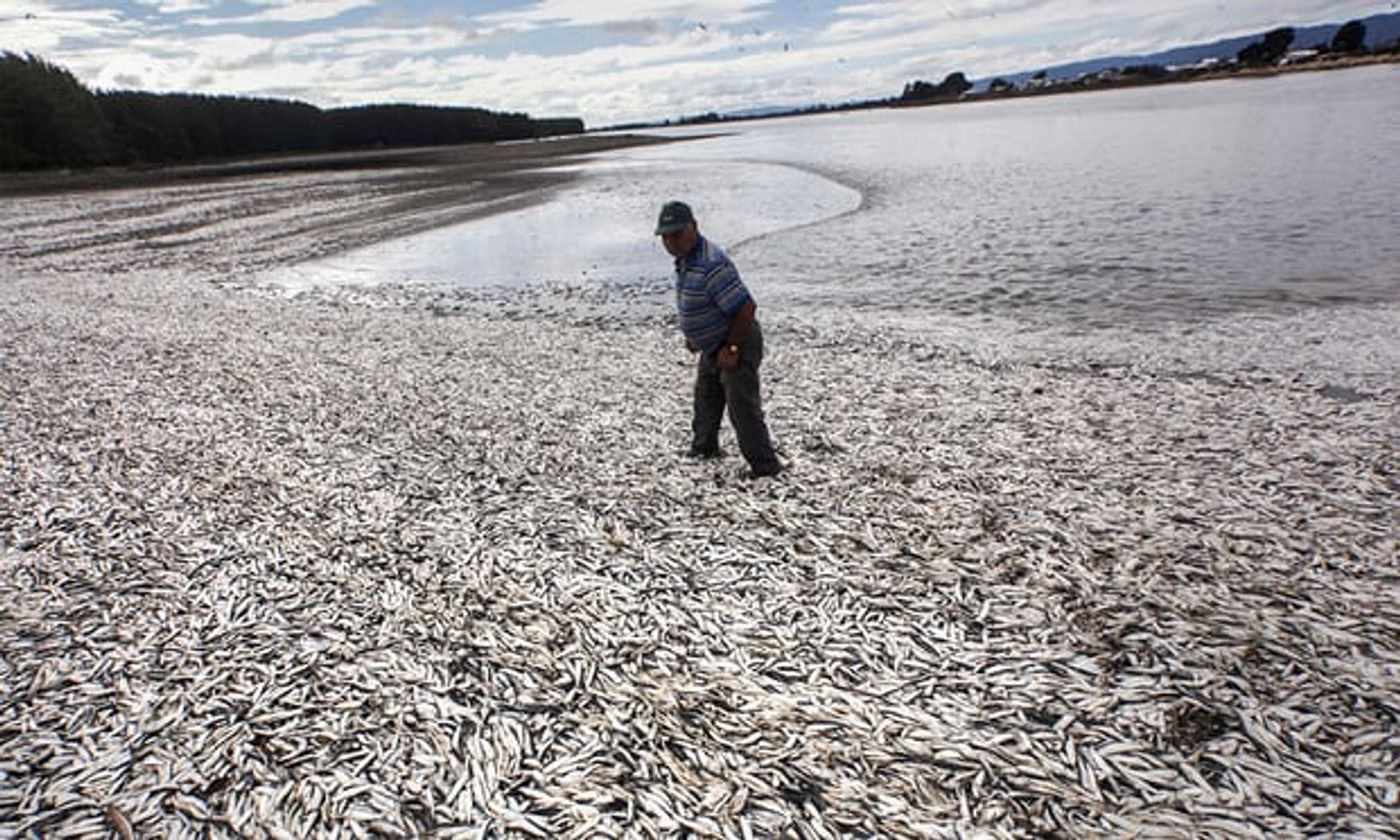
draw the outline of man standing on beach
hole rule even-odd
[[[718,434],[725,408],[753,477],[775,476],[782,468],[774,453],[761,405],[759,369],[763,354],[763,336],[755,316],[756,305],[734,265],[721,248],[700,235],[690,206],[675,200],[662,206],[656,230],[669,254],[675,258],[677,311],[687,348],[699,356],[694,393],[691,457],[708,458],[719,457]]]

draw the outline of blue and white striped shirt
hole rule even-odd
[[[700,236],[694,249],[687,255],[676,260],[676,298],[680,329],[688,341],[703,352],[713,352],[719,349],[727,339],[733,317],[752,299],[735,266],[719,246]]]

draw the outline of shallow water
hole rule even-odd
[[[1400,66],[1372,68],[929,108],[856,112],[726,125],[727,136],[627,151],[584,165],[581,179],[538,206],[362,250],[281,273],[275,281],[296,287],[390,282],[475,288],[549,283],[622,284],[666,278],[670,261],[650,234],[656,208],[668,197],[691,200],[704,231],[729,249],[761,299],[839,308],[926,308],[950,315],[987,315],[1080,328],[1193,320],[1242,311],[1282,311],[1400,299],[1400,243],[1395,196],[1400,188],[1400,114],[1394,106]],[[714,131],[708,128],[665,130],[673,136]]]
[[[860,206],[859,192],[791,165],[742,161],[696,162],[683,159],[653,160],[601,160],[580,168],[584,177],[558,190],[543,203],[353,251],[335,258],[289,267],[274,274],[276,281],[293,289],[320,286],[395,284],[481,289],[512,288],[533,284],[620,283],[654,280],[669,275],[671,260],[652,233],[659,196],[722,196],[723,212],[706,219],[706,232],[733,248],[746,240],[836,216]],[[697,213],[706,205],[696,202]]]

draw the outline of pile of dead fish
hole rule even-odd
[[[801,312],[770,323],[766,410],[788,470],[776,480],[748,481],[727,429],[719,462],[686,461],[691,360],[662,323],[612,325],[279,299],[218,288],[194,268],[45,274],[11,255],[0,313],[0,836],[1006,836],[1389,835],[1400,810],[1400,604],[1397,568],[1395,393],[1366,382],[1341,399],[1309,382],[1228,369],[1207,377],[1171,375],[1145,367],[1009,362],[930,341],[872,318],[804,328]]]

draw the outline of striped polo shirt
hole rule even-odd
[[[687,256],[676,259],[676,296],[680,330],[692,345],[707,353],[717,351],[727,339],[732,319],[751,298],[735,266],[719,246],[700,235],[694,248]]]

